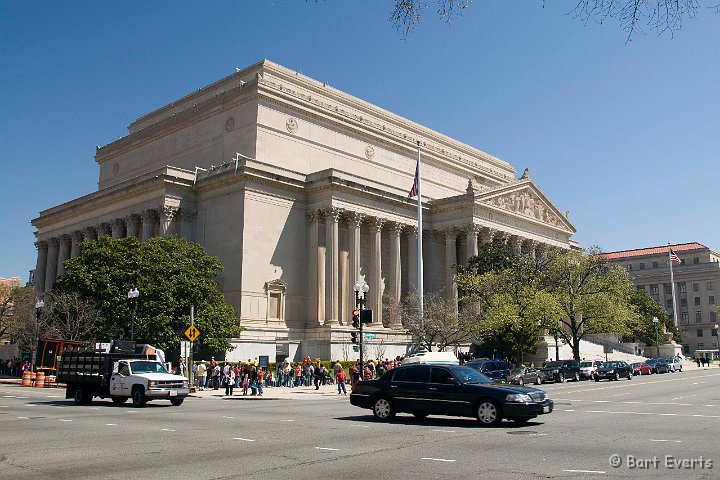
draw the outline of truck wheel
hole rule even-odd
[[[147,400],[144,392],[144,388],[140,386],[136,386],[132,391],[132,396],[133,406],[140,408],[145,406]]]
[[[174,399],[171,399],[170,401],[173,406],[179,406],[183,403],[184,399],[182,398],[178,398]]]
[[[126,397],[112,397],[112,400],[114,404],[119,405],[123,404],[129,399]]]
[[[92,397],[85,389],[78,387],[75,391],[74,400],[76,405],[87,405],[91,403]]]

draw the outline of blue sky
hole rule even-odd
[[[265,57],[508,161],[521,173],[525,166],[545,194],[562,210],[568,210],[578,232],[574,238],[584,246],[595,244],[607,251],[694,241],[719,249],[717,156],[720,151],[720,54],[720,15],[705,10],[673,37],[648,31],[626,44],[626,36],[615,22],[586,25],[567,14],[570,2],[497,2],[478,1],[449,27],[428,11],[418,30],[404,39],[388,21],[391,1],[318,1],[284,0],[236,2],[136,1],[112,2],[16,2],[0,0],[0,189],[5,204],[0,217],[0,276],[26,276],[37,260],[31,221],[40,211],[96,190],[98,168],[93,157],[96,145],[104,145],[127,133],[126,127],[138,117]]]

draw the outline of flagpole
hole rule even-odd
[[[421,190],[421,177],[420,154],[420,142],[418,139],[417,144],[417,187],[418,209],[417,217],[418,217],[417,255],[418,279],[418,305],[420,329],[422,332],[424,328],[423,307],[423,264],[422,217]]]
[[[671,250],[669,242],[668,245],[668,253],[670,269],[671,290],[672,294],[673,306],[674,326],[678,327],[679,321],[677,314],[676,297],[675,284],[673,274],[673,261],[671,255]]]

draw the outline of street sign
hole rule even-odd
[[[370,339],[374,339],[376,338],[376,334],[372,333],[364,333],[364,338],[370,340]]]
[[[184,333],[187,338],[192,342],[194,342],[200,335],[201,333],[193,324],[186,329]]]
[[[181,341],[180,346],[180,356],[184,358],[188,358],[191,348],[191,342],[183,341]]]
[[[359,350],[359,346],[355,345],[353,345],[353,350],[354,352],[358,352]]]

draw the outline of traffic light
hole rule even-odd
[[[351,331],[351,341],[353,344],[357,344],[358,342],[358,332],[353,331],[352,333]]]
[[[359,328],[360,324],[360,317],[359,319],[360,312],[357,308],[353,311],[352,324],[354,328]]]
[[[373,313],[372,315],[372,310],[362,310],[360,313],[360,320],[362,324],[367,324],[372,323]]]

